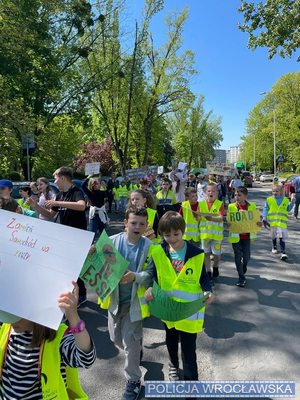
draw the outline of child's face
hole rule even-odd
[[[191,204],[193,205],[197,203],[197,193],[189,193],[188,198],[188,199],[190,203]]]
[[[174,249],[179,249],[182,247],[183,243],[183,238],[182,240],[183,234],[181,230],[177,230],[171,229],[170,232],[166,233],[163,233],[164,240]]]
[[[130,213],[128,219],[124,219],[125,229],[128,237],[132,239],[137,240],[142,236],[145,231],[147,227],[147,217],[134,215],[134,214]]]
[[[12,323],[13,328],[16,333],[21,333],[26,331],[31,332],[33,329],[33,322],[30,321],[25,319],[20,319],[20,320],[13,324]]]
[[[145,207],[146,201],[146,199],[139,193],[134,193],[136,192],[132,193],[130,197],[130,201],[133,206],[140,207]]]
[[[274,197],[280,197],[282,195],[282,191],[280,187],[273,187],[272,189],[272,193]]]
[[[242,193],[242,192],[237,190],[235,193],[235,199],[237,203],[245,204],[244,203],[246,202],[247,196],[246,194]]]
[[[207,198],[209,202],[213,202],[217,199],[218,195],[217,188],[214,186],[212,186],[208,185],[206,189],[206,192]]]
[[[29,197],[28,194],[28,192],[23,190],[20,190],[19,192],[21,197],[25,199]]]
[[[44,192],[46,190],[47,186],[47,184],[46,183],[42,181],[38,181],[37,184],[37,188],[40,193]],[[35,188],[32,189],[35,190]]]
[[[168,191],[170,188],[170,184],[167,182],[162,182],[161,186],[163,191]]]
[[[10,198],[10,197],[12,190],[12,189],[6,187],[2,187],[1,189],[0,187],[0,197],[2,197],[6,199]]]

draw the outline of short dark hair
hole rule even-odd
[[[30,197],[31,193],[31,189],[30,186],[21,186],[19,189],[19,191],[23,191],[27,192]]]
[[[238,191],[245,195],[248,195],[248,190],[247,188],[243,186],[240,186],[235,189],[236,193]]]
[[[54,171],[53,176],[57,175],[58,176],[60,177],[63,176],[67,178],[71,181],[72,181],[73,177],[73,169],[71,167],[67,167],[63,166]]]
[[[148,219],[148,214],[146,208],[142,207],[139,207],[131,206],[127,208],[125,212],[125,219],[127,220],[129,219],[129,215],[132,214],[136,216],[140,216],[145,217]]]
[[[7,211],[16,212],[16,211],[19,206],[18,202],[13,198],[12,197],[6,198],[0,197],[0,208]]]
[[[180,230],[184,234],[186,226],[185,222],[183,218],[178,212],[172,211],[168,211],[160,218],[158,226],[158,230],[161,235],[168,233],[173,229],[174,230]]]

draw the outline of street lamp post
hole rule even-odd
[[[273,105],[273,162],[274,176],[276,176],[276,115],[275,100],[274,95],[272,95]],[[263,92],[259,94],[262,95],[268,94],[266,93],[268,92]]]

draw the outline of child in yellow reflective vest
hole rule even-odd
[[[179,212],[182,216],[186,224],[185,232],[183,238],[188,241],[197,246],[200,246],[200,226],[199,228],[200,221],[199,206],[197,193],[197,189],[193,187],[188,187],[185,192],[185,195],[187,199],[186,201],[182,202]]]
[[[156,210],[156,204],[154,199],[152,195],[149,191],[142,190],[140,189],[136,189],[130,193],[129,199],[127,207],[132,207],[130,206],[139,207],[145,207],[147,211],[148,217],[148,225],[146,230],[143,235],[152,241],[152,242],[156,242],[160,241],[157,231],[158,225],[158,218]]]
[[[262,216],[263,216],[263,223],[265,227],[270,227],[270,233],[272,240],[272,254],[278,254],[277,243],[277,239],[279,239],[280,246],[281,252],[281,260],[287,260],[288,256],[286,255],[285,248],[285,241],[288,236],[287,224],[288,218],[288,212],[293,208],[295,200],[291,200],[289,203],[289,199],[283,195],[283,187],[280,185],[272,185],[272,192],[273,196],[268,197],[264,205]]]
[[[251,240],[256,239],[256,235],[251,234],[246,232],[241,234],[229,232],[229,241],[232,245],[234,253],[235,261],[236,268],[239,276],[239,279],[235,286],[244,287],[246,283],[245,275],[247,271],[247,266],[250,259],[251,251]],[[228,204],[228,213],[234,213],[246,211],[255,210],[256,208],[255,203],[249,202],[247,200],[248,191],[246,187],[237,187],[234,194],[236,202]],[[261,227],[261,222],[256,223]],[[230,224],[228,221],[227,223],[229,226]]]
[[[155,267],[153,277],[166,295],[179,302],[185,302],[195,300],[203,296],[203,291],[211,291],[210,281],[203,265],[204,257],[203,251],[187,241],[183,240],[183,235],[185,231],[185,223],[180,214],[174,211],[168,211],[162,217],[159,222],[159,231],[164,240],[162,244],[154,246],[151,253],[152,258]],[[196,354],[196,343],[197,333],[202,330],[204,317],[204,306],[199,311],[184,320],[174,321],[164,321],[166,333],[166,343],[169,355],[169,379],[174,381],[179,379],[179,369],[178,346],[180,340],[181,348],[184,380],[198,380],[198,374]],[[153,300],[152,287],[149,287],[145,294],[145,299],[149,301]],[[204,304],[209,304],[213,299],[212,294],[210,296]]]
[[[219,275],[219,264],[221,257],[221,246],[223,238],[223,217],[225,213],[224,205],[222,201],[218,200],[218,194],[217,185],[214,183],[209,183],[206,187],[206,200],[199,202],[199,208],[201,217],[200,226],[201,246],[205,253],[205,266],[210,278],[217,278]],[[213,274],[211,273],[210,258],[211,254],[214,256],[213,265]]]
[[[0,363],[1,367],[0,386],[0,399],[16,398],[24,400],[29,399],[35,400],[40,399],[52,399],[67,400],[72,398],[80,400],[87,400],[88,397],[80,386],[77,369],[79,367],[89,368],[94,363],[96,356],[95,347],[85,326],[78,316],[77,308],[79,289],[76,283],[72,282],[75,289],[71,292],[62,293],[58,300],[58,306],[62,308],[69,323],[69,327],[62,323],[57,331],[0,310],[0,319],[3,323],[0,329]]]

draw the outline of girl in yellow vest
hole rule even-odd
[[[29,399],[34,400],[47,399],[70,400],[68,399],[87,400],[88,397],[80,386],[77,369],[79,367],[89,368],[94,362],[96,358],[95,347],[85,327],[84,321],[80,320],[77,311],[77,306],[79,289],[77,284],[73,281],[74,291],[61,294],[58,300],[58,306],[63,309],[69,326],[61,324],[57,331],[0,310],[0,319],[3,323],[0,329],[0,363],[1,367],[0,386],[0,398],[20,399],[25,400]]]
[[[176,197],[172,189],[172,184],[171,180],[167,178],[163,178],[161,184],[161,188],[162,188],[156,195],[157,209],[159,217],[160,219],[165,212],[169,210],[173,210],[177,203]],[[178,212],[179,208],[177,208]]]
[[[198,203],[197,189],[193,187],[188,187],[185,192],[185,195],[187,199],[186,201],[182,202],[179,212],[182,216],[186,224],[186,227],[183,239],[189,241],[196,246],[200,246],[200,229],[199,225],[200,221],[200,217]]]
[[[160,238],[157,232],[158,224],[158,218],[156,210],[156,204],[154,198],[150,192],[138,189],[131,192],[129,198],[127,208],[133,207],[146,208],[148,216],[148,225],[146,230],[143,235],[153,242],[159,242]]]
[[[158,229],[164,240],[161,245],[153,246],[151,254],[154,265],[153,279],[156,280],[160,288],[164,291],[166,295],[179,302],[185,302],[195,300],[203,296],[203,291],[211,292],[211,287],[209,278],[203,265],[204,257],[203,251],[187,241],[183,240],[183,235],[185,231],[185,222],[179,213],[172,211],[167,211],[160,220]],[[175,381],[180,379],[179,374],[179,366],[178,347],[180,341],[181,349],[183,368],[183,380],[198,380],[198,374],[196,354],[196,343],[197,333],[202,331],[204,316],[204,306],[198,312],[184,320],[180,320],[175,322],[168,321],[164,321],[166,333],[166,343],[169,356],[169,380]],[[145,299],[149,301],[153,300],[152,287],[149,287],[145,293]],[[211,293],[209,297],[204,304],[209,304],[214,299]]]
[[[281,254],[281,260],[287,260],[288,257],[285,252],[285,241],[288,236],[287,224],[288,218],[288,212],[293,208],[295,200],[291,200],[289,203],[289,199],[283,195],[283,187],[280,185],[272,185],[272,192],[273,196],[268,197],[264,205],[263,212],[263,223],[265,227],[270,227],[270,233],[273,243],[271,252],[274,254],[278,254],[277,243],[277,239],[279,239]]]
[[[236,285],[240,287],[244,287],[246,283],[245,275],[247,271],[247,266],[250,259],[251,252],[250,251],[251,244],[251,240],[256,239],[256,235],[248,233],[241,233],[243,234],[233,233],[229,232],[229,241],[232,245],[234,253],[235,261],[236,268],[238,273],[239,279]],[[255,210],[256,206],[255,203],[249,202],[247,200],[248,191],[246,187],[238,187],[235,191],[235,203],[230,203],[228,206],[228,213],[235,213],[239,212]],[[261,222],[258,222],[258,225],[261,226]],[[228,221],[227,223],[229,226],[230,224]]]
[[[205,266],[213,285],[213,278],[217,278],[219,275],[219,264],[221,257],[221,246],[223,238],[223,218],[225,214],[224,203],[218,199],[218,194],[217,185],[213,183],[209,183],[206,187],[206,200],[199,202],[199,208],[201,217],[200,226],[201,246],[205,253]],[[210,256],[213,255],[213,275],[211,272],[211,261]]]

